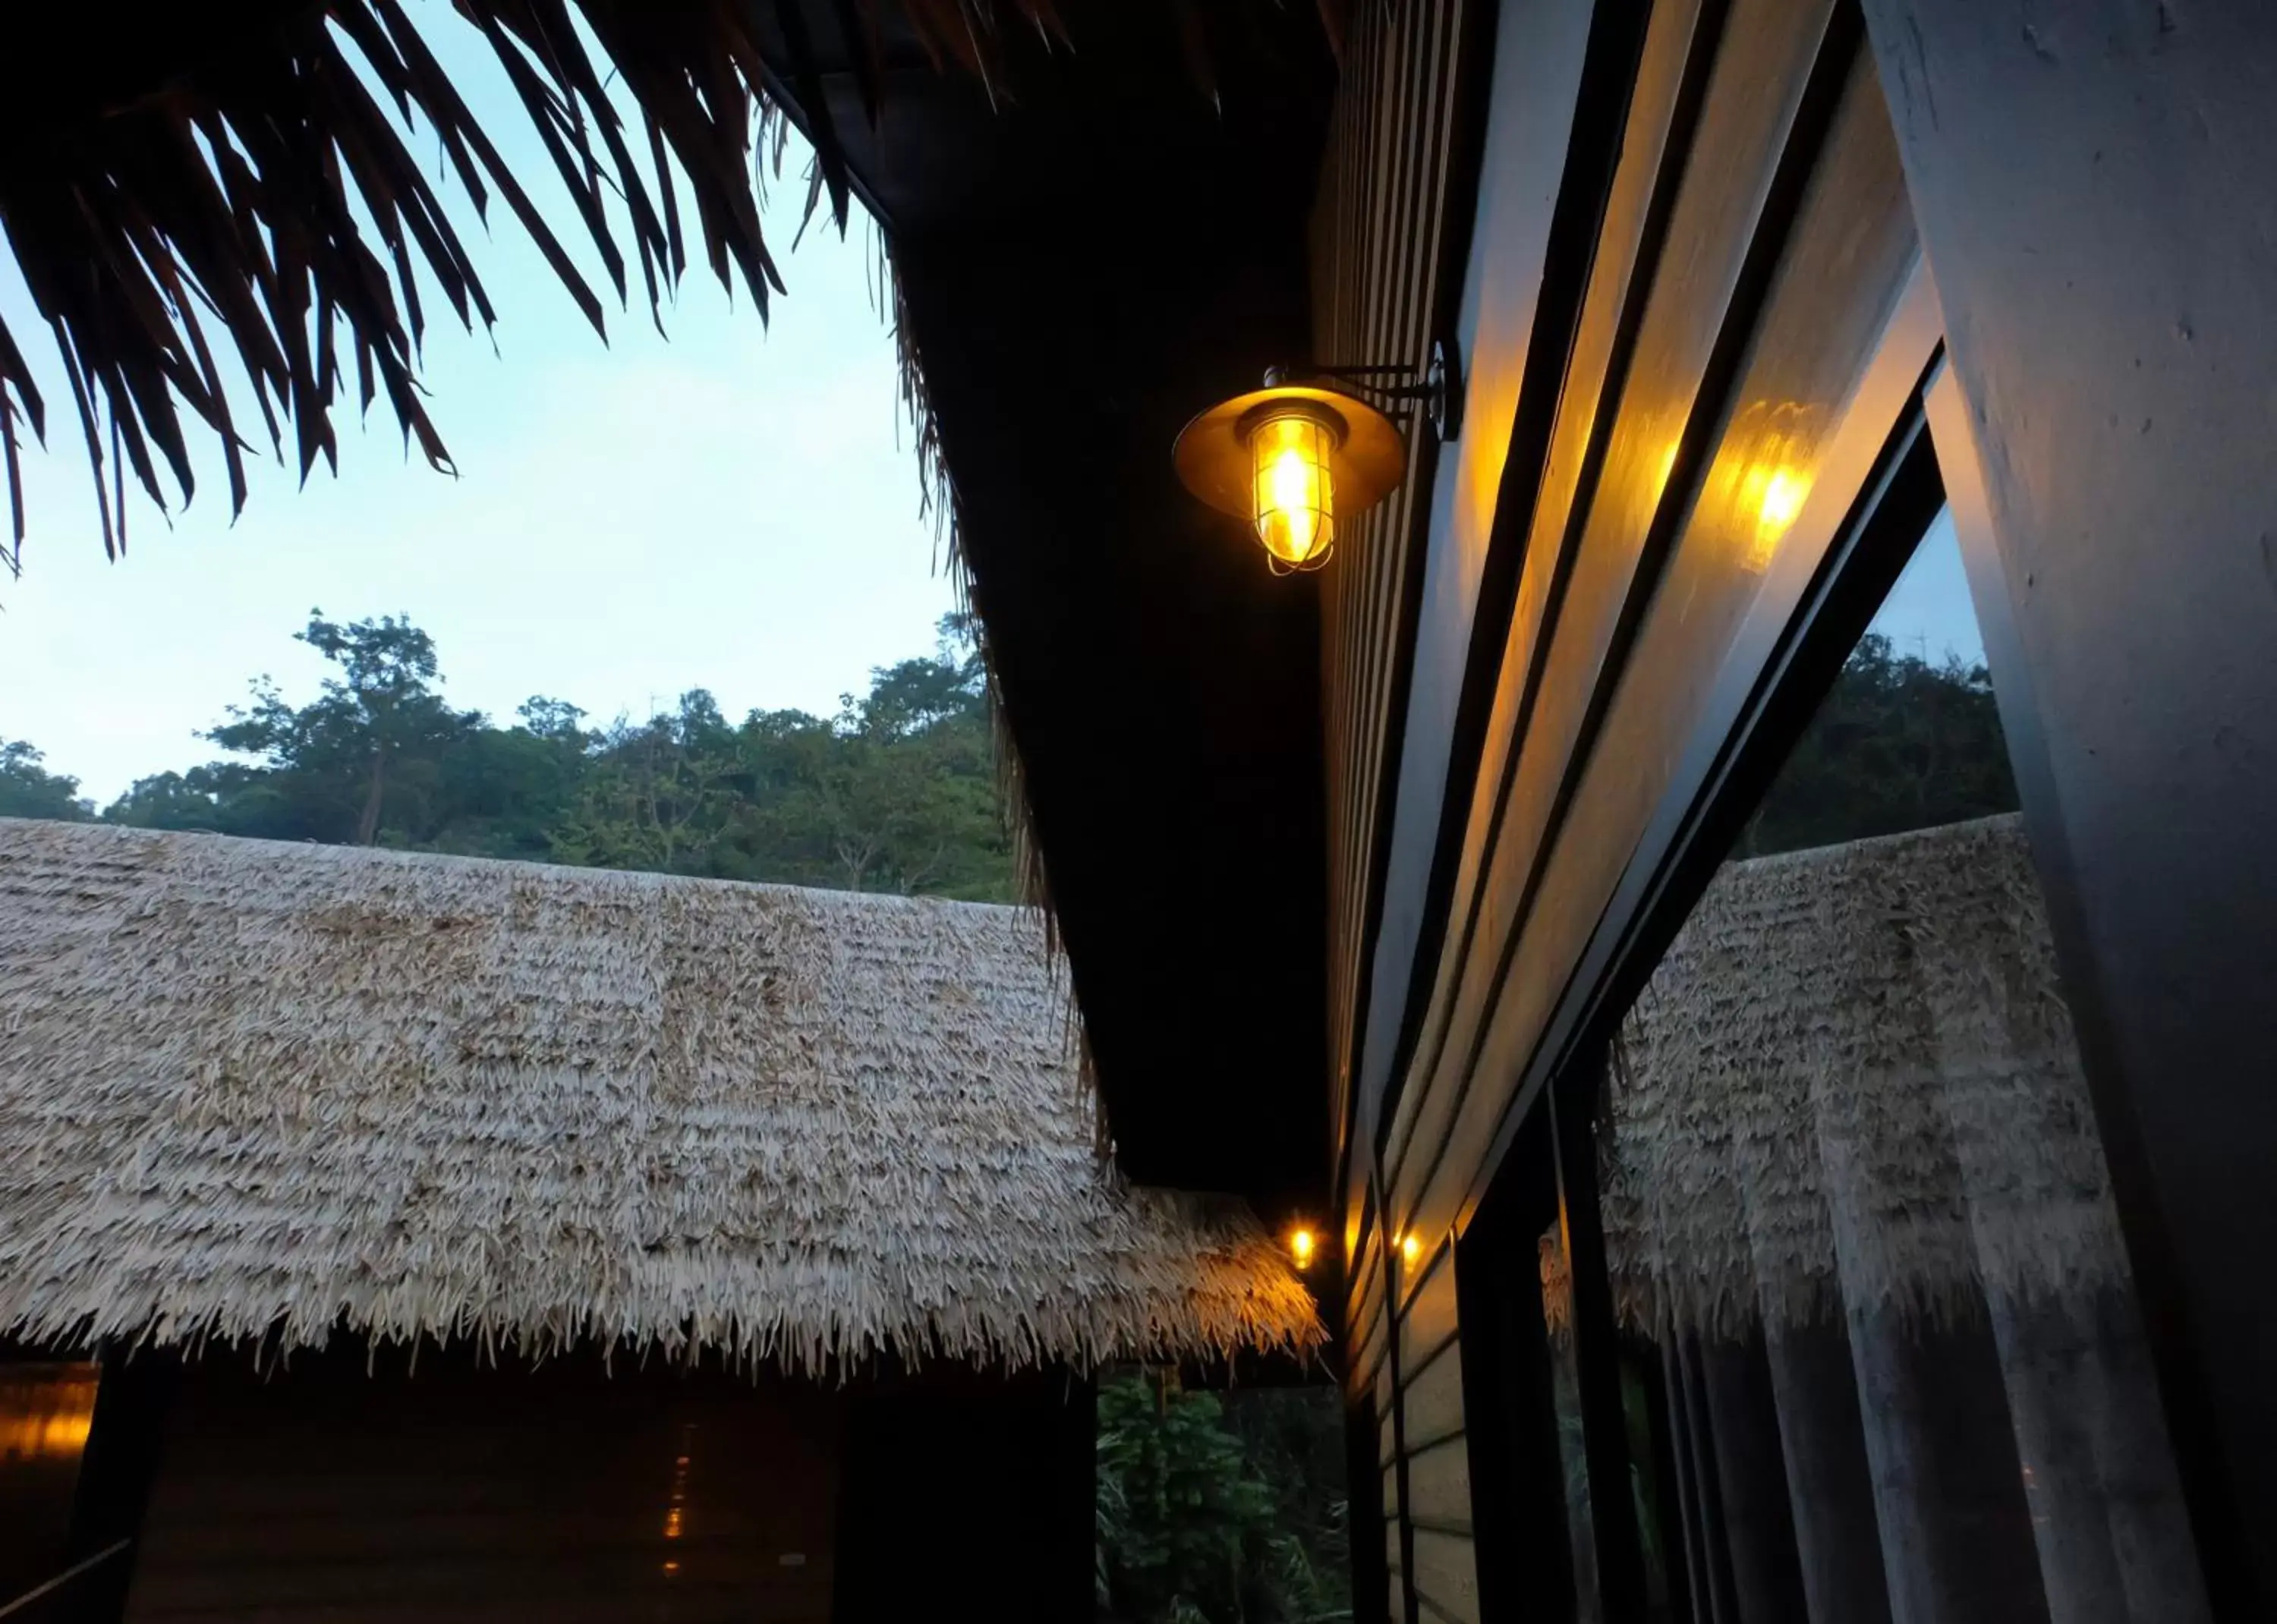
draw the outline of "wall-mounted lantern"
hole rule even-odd
[[[1362,397],[1374,394],[1393,409],[1419,404],[1439,441],[1454,438],[1462,391],[1453,351],[1443,342],[1435,345],[1430,364],[1419,380],[1413,367],[1320,368],[1298,376],[1271,368],[1262,388],[1219,404],[1190,421],[1175,443],[1174,462],[1182,482],[1200,500],[1250,522],[1276,574],[1319,568],[1333,551],[1338,522],[1357,517],[1399,485],[1406,472],[1406,439],[1384,409]]]
[[[1311,1228],[1301,1226],[1292,1230],[1289,1237],[1289,1248],[1296,1268],[1301,1271],[1308,1270],[1313,1263],[1317,1245],[1316,1238]]]

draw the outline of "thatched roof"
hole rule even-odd
[[[1322,1336],[1310,1298],[1245,1206],[1120,1187],[1098,1163],[1068,1041],[1067,1010],[1032,918],[1006,907],[94,826],[0,822],[0,1332],[47,1339],[264,1338],[271,1347],[321,1343],[339,1327],[383,1339],[474,1338],[540,1350],[593,1339],[836,1370],[873,1350],[1017,1362],[1311,1348]]]
[[[1634,1325],[1732,1332],[1763,1320],[1796,1325],[1859,1306],[1935,1317],[1970,1313],[1980,1304],[2083,1303],[2127,1276],[2105,1161],[2057,977],[2043,906],[2018,821],[1997,818],[1729,865],[1710,887],[1630,1017],[1609,1105],[1603,1174],[1608,1241],[1622,1314]]]

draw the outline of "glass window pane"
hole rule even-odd
[[[1597,1135],[1609,1269],[1624,1332],[1657,1354],[1631,1366],[1660,1385],[1654,1442],[1632,1455],[1670,1462],[1678,1492],[1656,1497],[1662,1538],[1680,1545],[1696,1616],[1741,1621],[2151,1620],[2197,1624],[2209,1615],[2146,1348],[2096,1120],[2086,1091],[1952,527],[1940,518],[1623,1027]]]
[[[1734,856],[1744,858],[1945,824],[2015,809],[2019,804],[1950,514],[1939,514],[1744,833]]]

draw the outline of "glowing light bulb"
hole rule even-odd
[[[1293,412],[1268,419],[1256,427],[1252,438],[1253,519],[1259,538],[1276,559],[1291,567],[1302,567],[1323,558],[1333,541],[1333,480],[1329,464],[1329,430],[1312,415]]]
[[[1403,1260],[1412,1266],[1420,1257],[1421,1247],[1419,1238],[1412,1233],[1401,1238],[1399,1248]]]
[[[1316,1238],[1309,1228],[1298,1227],[1290,1236],[1290,1248],[1297,1267],[1300,1270],[1307,1269],[1313,1261],[1316,1246]]]

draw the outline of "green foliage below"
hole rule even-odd
[[[1227,1396],[1184,1391],[1172,1375],[1151,1373],[1104,1380],[1099,1394],[1096,1575],[1100,1617],[1115,1624],[1323,1624],[1352,1618],[1343,1469],[1342,1419],[1333,1394],[1315,1390],[1261,1390]]]
[[[994,770],[980,665],[965,620],[945,618],[936,654],[875,671],[868,694],[846,696],[837,717],[759,710],[731,723],[708,691],[690,690],[667,712],[590,728],[582,710],[556,698],[531,698],[511,727],[446,702],[433,640],[400,617],[336,623],[316,611],[296,638],[321,652],[334,668],[314,701],[294,705],[266,678],[206,736],[231,757],[141,779],[102,816],[128,824],[289,840],[357,844],[727,878],[1009,901],[1014,892],[1009,839]],[[72,779],[47,772],[28,744],[0,744],[0,815],[60,818],[93,816]]]

